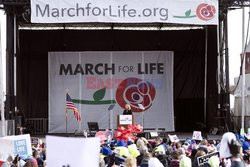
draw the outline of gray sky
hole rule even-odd
[[[0,47],[2,52],[0,52],[1,53],[3,54],[1,55],[0,55],[1,57],[0,58],[2,58],[2,61],[3,67],[1,67],[0,68],[2,68],[3,72],[3,76],[4,80],[3,89],[6,90],[6,86],[5,82],[6,74],[5,76],[6,72],[6,63],[5,59],[6,55],[5,57],[6,51],[5,52],[6,45],[6,41],[5,43],[6,37],[6,18],[4,16],[4,11],[2,10],[0,10],[0,38],[1,36],[0,43]]]
[[[242,51],[242,10],[235,10],[229,12],[228,29],[229,47],[229,59],[230,67],[229,65],[230,79],[230,84],[234,84],[234,77],[238,77],[238,76],[240,72],[240,55]],[[248,17],[246,14],[245,18],[248,19]],[[246,25],[246,20],[245,23]]]

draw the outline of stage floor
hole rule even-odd
[[[184,140],[188,138],[192,139],[192,133],[188,133],[174,132],[158,132],[158,136],[163,138],[164,137],[168,137],[168,134],[175,135],[177,135],[179,139],[183,141]],[[67,133],[69,134],[63,133],[56,133],[51,134],[46,134],[49,135],[57,136],[70,137],[83,137],[83,135],[79,134],[81,135],[76,135],[72,133]],[[223,134],[219,135],[206,134],[208,135],[204,136],[202,137],[204,137],[208,140],[221,140]],[[44,135],[31,135],[31,137],[35,137],[39,138],[44,142],[46,142],[46,136]],[[149,132],[145,132],[146,138],[149,139],[150,139]]]

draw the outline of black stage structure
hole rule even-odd
[[[7,93],[6,97],[5,110],[6,119],[16,119],[22,117],[26,119],[39,118],[48,119],[48,60],[47,56],[49,51],[138,51],[167,50],[174,51],[174,109],[176,125],[176,131],[182,132],[186,132],[194,130],[207,130],[211,128],[220,126],[226,130],[235,128],[232,123],[230,115],[229,88],[228,36],[227,35],[227,14],[229,10],[240,8],[244,6],[249,6],[249,1],[220,0],[220,22],[219,26],[199,26],[168,24],[104,24],[100,23],[90,24],[36,24],[30,23],[30,0],[0,0],[0,4],[7,16],[7,45],[6,60],[7,64],[6,69],[7,75],[6,81]],[[23,120],[23,124],[28,123]]]

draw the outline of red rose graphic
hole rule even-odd
[[[154,100],[156,92],[155,87],[150,83],[146,81],[142,81],[141,79],[135,78],[128,78],[124,80],[123,80],[118,87],[116,93],[116,100],[119,105],[123,108],[124,108],[126,104],[129,104],[131,106],[131,110],[134,112],[142,112],[146,110],[151,107],[152,103],[153,99]],[[145,110],[140,109],[139,105],[137,104],[142,104],[145,109]]]
[[[213,5],[205,4],[207,3],[203,3],[199,5],[196,10],[196,13],[199,19],[206,21],[213,19],[215,15],[216,11],[215,7]]]

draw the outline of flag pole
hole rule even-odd
[[[66,122],[66,134],[68,133],[68,129],[67,126],[68,128],[67,124],[68,114],[67,108],[66,110],[66,114],[65,118]]]
[[[80,116],[80,121],[78,121],[78,131],[80,131],[81,133],[82,129],[82,123],[81,110],[78,111],[78,112]],[[80,107],[80,109],[81,109],[81,108]]]
[[[69,89],[65,89],[65,112],[66,110],[65,115],[65,127],[66,125],[65,130],[66,135],[68,132],[68,117],[67,104],[67,95],[69,91]]]
[[[0,109],[1,125],[1,132],[0,136],[6,136],[6,124],[5,120],[4,105],[4,97],[3,82],[3,71],[2,66],[3,68],[2,56],[1,43],[2,45],[1,40],[1,34],[0,37]],[[0,31],[1,33],[1,28]],[[1,22],[0,24],[1,26]]]

